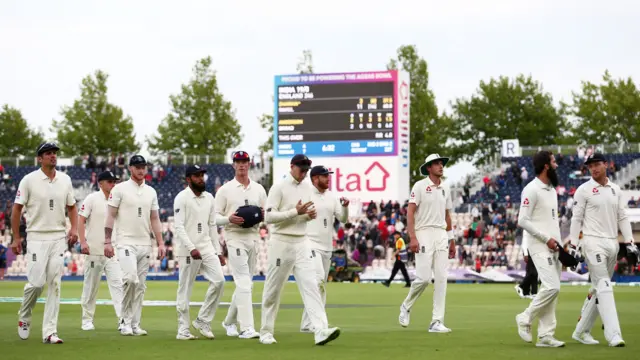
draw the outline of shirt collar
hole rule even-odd
[[[548,191],[549,190],[553,189],[553,188],[551,184],[546,184],[543,182],[537,177],[536,176],[534,180],[538,186],[539,187],[543,189]]]
[[[235,187],[244,187],[244,184],[240,183],[235,177],[231,180]],[[250,188],[252,183],[251,179],[249,179],[249,182],[246,188],[247,189],[249,189]]]
[[[604,185],[602,185],[596,181],[592,178],[589,180],[590,184],[597,188],[598,187],[611,187],[611,182],[609,178],[607,176],[607,183]]]
[[[188,191],[192,198],[199,198],[204,196],[204,192],[201,193],[198,197],[190,186],[189,187],[188,185],[186,190]]]
[[[58,172],[59,171],[55,170],[53,179],[50,179],[49,176],[46,175],[42,169],[41,167],[39,170],[40,171],[42,180],[46,180],[55,181],[57,178]]]
[[[437,185],[432,181],[430,177],[429,178],[427,175],[426,180],[428,186],[432,186],[439,187],[443,185],[443,182],[442,179],[439,185]]]
[[[302,182],[297,181],[292,175],[290,172],[287,175],[287,176],[289,180],[290,181],[294,184],[297,185],[301,183]],[[304,182],[304,179],[303,180]]]
[[[131,177],[128,181],[135,187],[137,188],[141,188],[145,186],[146,185],[146,181],[144,179],[143,181],[139,186]]]

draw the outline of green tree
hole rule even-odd
[[[451,103],[453,112],[451,116],[455,130],[455,136],[457,147],[457,157],[470,160],[479,165],[487,164],[495,154],[500,152],[502,139],[518,139],[521,146],[528,146],[562,144],[567,142],[570,126],[561,109],[554,106],[552,96],[544,91],[540,83],[528,76],[520,75],[513,79],[502,76],[487,82],[481,81],[478,91],[469,99],[461,98]]]
[[[0,113],[0,157],[16,157],[20,155],[30,156],[29,155],[35,156],[35,151],[40,143],[44,141],[42,132],[31,129],[22,114],[20,110],[16,109],[6,104],[2,106]]]
[[[596,84],[589,82],[582,82],[581,92],[573,92],[571,105],[564,104],[569,114],[575,117],[573,132],[578,140],[587,144],[619,144],[640,142],[640,90],[631,77],[624,79],[614,79],[607,70],[603,75],[601,84]]]
[[[107,82],[108,76],[105,72],[98,70],[92,75],[86,76],[82,81],[80,88],[81,93],[79,99],[75,100],[72,106],[64,106],[60,113],[62,120],[54,120],[51,129],[57,136],[58,145],[64,153],[70,156],[79,155],[90,153],[107,156],[114,154],[138,151],[140,146],[135,140],[133,121],[131,117],[125,114],[121,108],[108,102],[107,95]]]
[[[391,60],[387,66],[388,70],[403,70],[410,74],[410,152],[411,184],[421,179],[418,169],[428,155],[434,153],[451,156],[451,144],[447,143],[450,127],[450,118],[439,116],[434,94],[429,87],[429,73],[427,63],[423,58],[419,57],[416,45],[404,45],[397,50],[397,57]],[[450,165],[455,161],[455,157],[451,157]]]
[[[210,56],[197,61],[193,69],[193,75],[188,84],[182,85],[179,95],[170,95],[171,111],[163,120],[158,129],[158,134],[147,139],[150,150],[156,153],[164,153],[194,155],[202,155],[207,154],[213,157],[213,161],[222,162],[228,149],[235,147],[241,142],[241,127],[232,108],[231,102],[226,100],[219,89],[215,71],[211,67],[212,61]]]

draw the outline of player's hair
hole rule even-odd
[[[544,150],[537,152],[533,157],[533,165],[535,173],[535,175],[539,175],[544,171],[545,167],[545,165],[551,165],[551,156],[554,154],[550,151],[546,150]]]

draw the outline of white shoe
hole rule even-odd
[[[213,333],[212,332],[210,324],[199,320],[200,319],[197,319],[192,322],[193,327],[199,331],[203,336],[209,339],[214,339],[215,337]]]
[[[525,315],[523,314],[518,314],[516,317],[516,321],[518,329],[518,333],[522,340],[528,343],[531,343],[532,341],[531,329],[531,325],[526,323],[525,320]]]
[[[178,333],[176,337],[177,340],[196,340],[197,338],[197,337],[188,332],[184,333]]]
[[[236,324],[226,325],[223,321],[222,326],[226,331],[227,336],[232,337],[238,337],[239,335]]]
[[[594,345],[599,344],[599,341],[595,340],[592,335],[588,332],[584,332],[580,334],[576,332],[572,333],[572,338],[577,341],[583,344],[588,345]]]
[[[135,336],[145,336],[149,333],[147,331],[137,326],[136,327],[132,327],[132,334]]]
[[[539,337],[535,347],[551,347],[556,348],[565,346],[565,343],[556,339],[552,336],[546,336],[541,338],[540,339]]]
[[[30,332],[30,324],[27,323],[22,321],[19,321],[18,328],[18,333],[19,337],[23,340],[27,340],[29,338]]]
[[[315,336],[314,337],[316,346],[317,345],[324,345],[338,338],[340,334],[341,330],[339,328],[335,327],[331,328],[319,330],[315,332]]]
[[[518,295],[521,299],[524,299],[526,297],[523,292],[522,288],[518,284],[515,286],[515,290]]]
[[[261,335],[252,328],[251,328],[241,332],[238,337],[242,339],[253,339],[261,337],[259,336]]]
[[[260,343],[268,345],[272,344],[276,344],[277,342],[273,335],[269,333],[268,333],[264,335],[260,335],[259,342],[260,340]]]
[[[525,295],[525,298],[532,300],[534,299],[536,295],[532,294],[533,295]]]
[[[441,321],[434,321],[436,322],[432,322],[430,326],[428,331],[431,333],[448,333],[452,331],[452,330],[443,325]]]
[[[125,324],[122,324],[120,328],[120,334],[123,336],[133,336],[133,331],[131,327]]]
[[[313,328],[307,327],[303,327],[305,328],[301,328],[300,331],[302,333],[315,333],[315,330]]]
[[[88,331],[95,330],[94,324],[92,323],[85,323],[84,325],[83,323],[81,329],[85,331]]]
[[[43,343],[48,344],[62,344],[63,342],[63,340],[58,337],[56,333],[54,333],[43,339]]]
[[[612,347],[625,347],[625,342],[620,335],[615,335],[611,342],[609,342],[609,346]]]
[[[404,304],[402,304],[400,308],[400,313],[398,318],[399,324],[403,327],[408,327],[410,322],[410,311],[405,308]]]

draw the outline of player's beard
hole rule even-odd
[[[556,170],[552,168],[549,168],[548,173],[549,174],[547,174],[551,183],[554,188],[558,186],[559,185],[558,174]]]
[[[189,185],[194,192],[202,193],[203,192],[206,190],[206,186],[204,183],[200,184],[194,183],[196,182],[191,182],[190,185]]]

